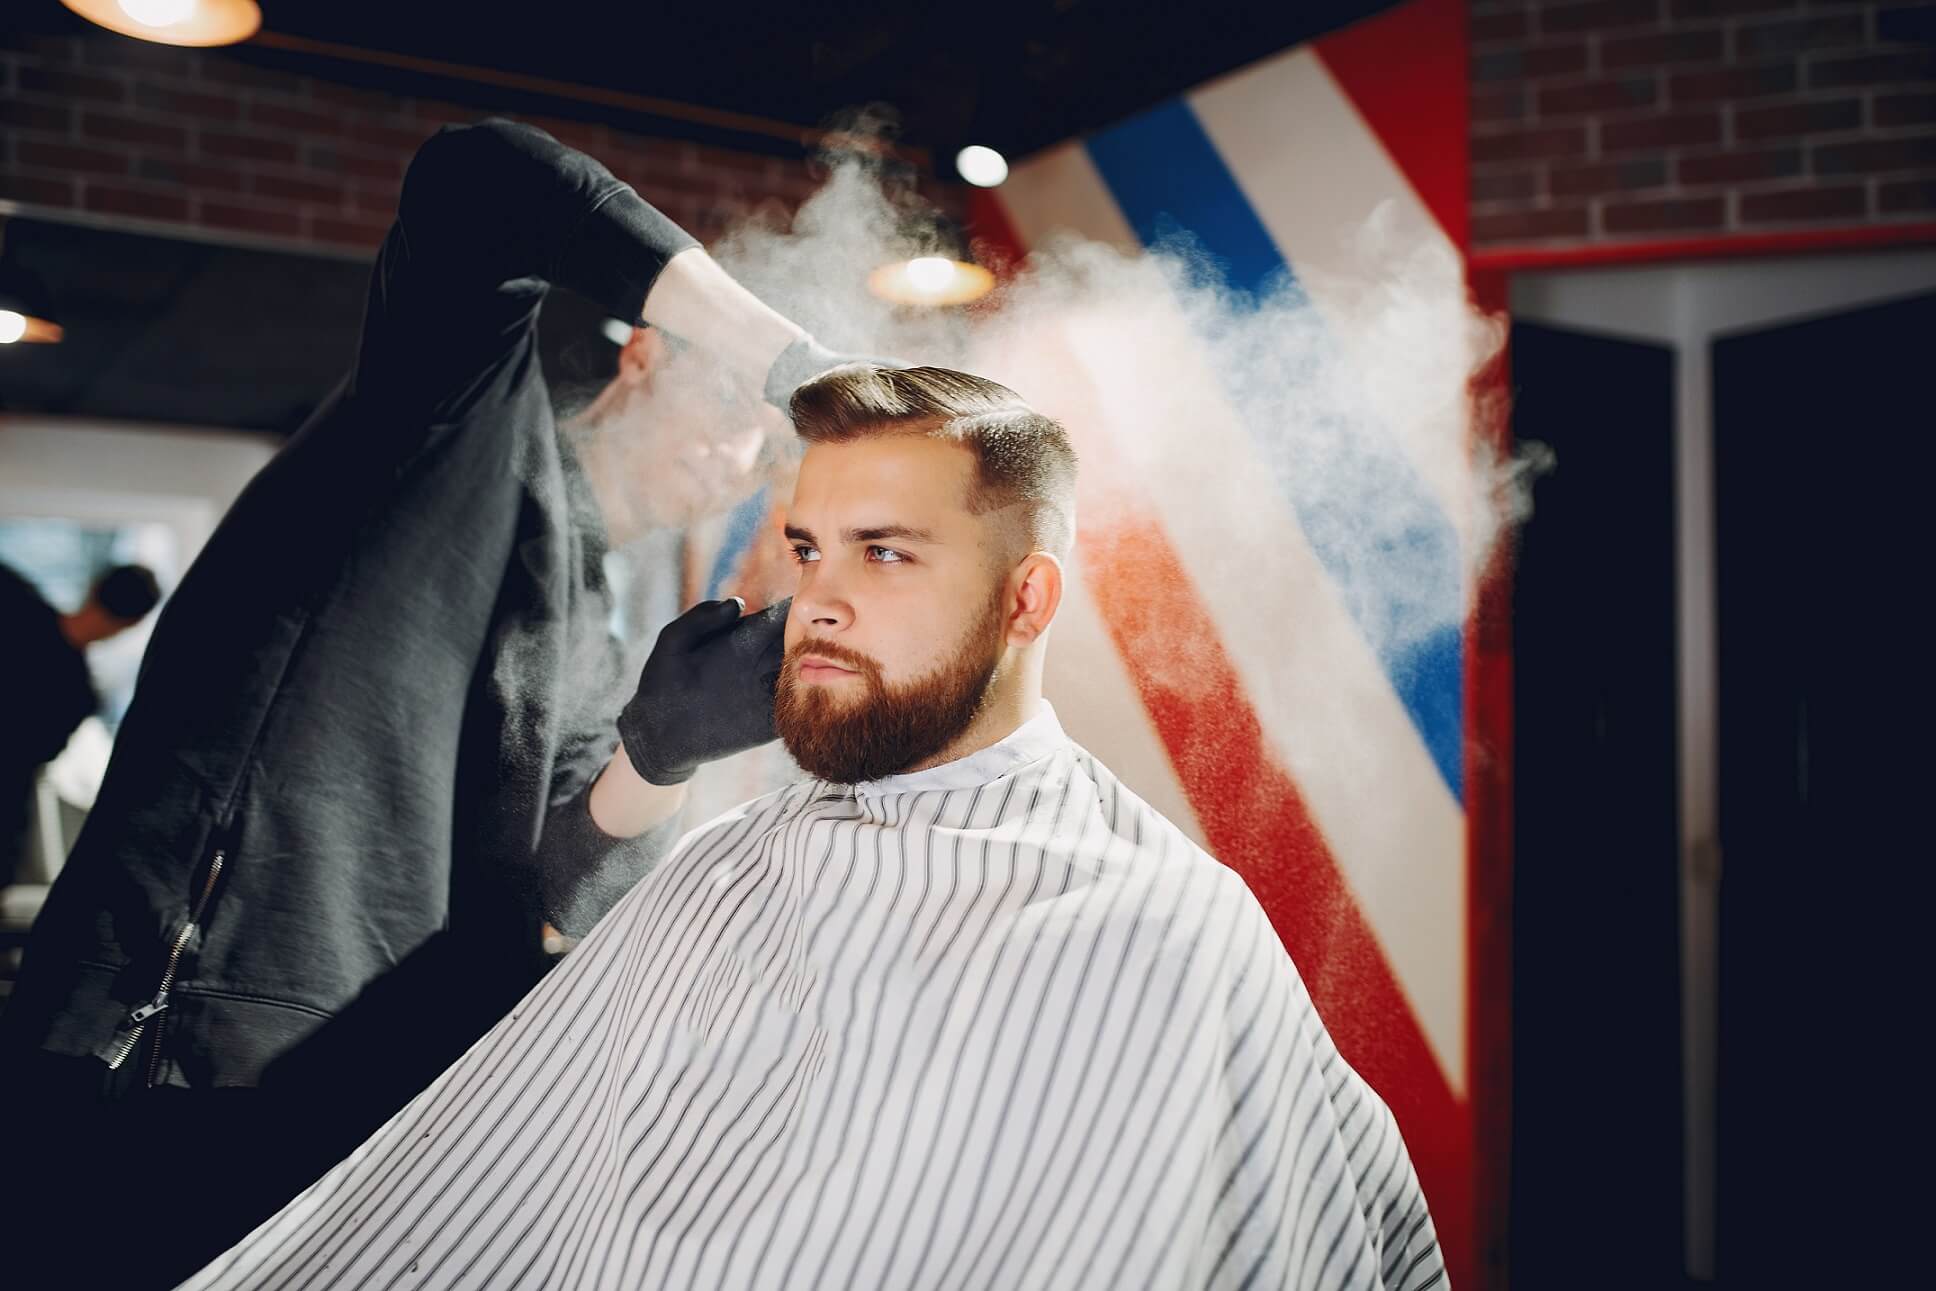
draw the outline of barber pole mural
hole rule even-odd
[[[1104,374],[1120,356],[1086,352],[1079,327],[1036,347],[1036,378],[995,371],[1072,428],[1085,466],[1078,555],[1050,654],[1048,692],[1069,730],[1157,807],[1244,876],[1272,918],[1344,1054],[1393,1106],[1430,1199],[1454,1286],[1480,1286],[1504,1193],[1505,931],[1478,937],[1504,888],[1503,772],[1508,721],[1502,657],[1476,628],[1457,465],[1397,455],[1375,489],[1358,498],[1314,497],[1227,403],[1194,396],[1187,436],[1159,437],[1172,448],[1147,461],[1149,437],[1127,433],[1139,416],[1175,416],[1118,397]],[[1334,260],[1374,214],[1395,250],[1436,247],[1463,258],[1466,227],[1464,8],[1450,0],[1420,0],[1222,78],[1103,132],[1024,160],[1001,189],[976,194],[975,235],[1018,260],[1064,231],[1131,250],[1187,233],[1235,289],[1261,293],[1292,277],[1322,315]],[[1391,491],[1423,501],[1437,528],[1401,551],[1355,550],[1334,524],[1313,538],[1312,507],[1379,506]],[[1446,631],[1392,646],[1371,625],[1391,580],[1379,560],[1423,561],[1426,596],[1442,598]],[[1220,379],[1183,317],[1138,320],[1184,389],[1214,392]],[[1191,504],[1194,472],[1214,473],[1220,497],[1242,499],[1214,516]]]
[[[1480,434],[1465,373],[1449,374],[1434,404],[1450,423],[1423,427],[1365,416],[1328,448],[1356,456],[1343,487],[1302,477],[1278,427],[1248,423],[1213,341],[1184,307],[1036,327],[1003,336],[1000,316],[981,329],[999,338],[969,361],[1068,425],[1082,460],[1078,546],[1048,658],[1047,692],[1066,728],[1144,798],[1247,880],[1294,958],[1340,1049],[1394,1109],[1431,1206],[1454,1288],[1502,1283],[1507,1138],[1510,669],[1502,577],[1477,578],[1466,450]],[[1367,227],[1387,255],[1448,261],[1461,299],[1467,213],[1465,8],[1455,0],[1417,0],[1219,79],[1098,134],[1025,159],[999,190],[974,192],[970,227],[984,262],[1015,267],[1065,234],[1134,254],[1185,238],[1232,291],[1267,296],[1293,282],[1320,317],[1349,315]],[[764,492],[712,527],[689,592],[749,598],[791,582],[771,541],[781,513]],[[701,779],[700,798],[721,808],[788,777],[771,750]],[[1407,370],[1411,354],[1358,354],[1370,381]],[[1410,517],[1402,546],[1379,540],[1380,523],[1395,505]],[[1393,617],[1424,617],[1436,630],[1397,637],[1383,629]]]

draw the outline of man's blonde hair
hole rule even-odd
[[[799,387],[791,397],[790,412],[797,434],[808,444],[838,444],[881,435],[923,435],[959,444],[973,454],[978,470],[966,504],[977,515],[1014,508],[1029,551],[1045,551],[1066,559],[1073,545],[1077,459],[1064,426],[1031,408],[1011,389],[972,374],[937,367],[891,368],[870,364],[851,364],[833,369]]]

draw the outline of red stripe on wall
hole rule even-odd
[[[1401,1126],[1439,1229],[1455,1285],[1470,1285],[1471,1140],[1468,1114],[1455,1097],[1384,955],[1290,777],[1278,766],[1234,667],[1216,638],[1213,619],[1167,539],[1153,520],[1133,517],[1116,497],[1106,511],[1121,518],[1104,529],[1089,526],[1077,540],[1086,580],[1214,854],[1242,875],[1277,929],[1342,1053],[1391,1106]],[[1188,656],[1194,673],[1181,690],[1159,663]],[[1083,468],[1092,475],[1100,465],[1092,443]],[[1084,501],[1078,507],[1093,515],[1106,509]]]
[[[1080,456],[1078,552],[1084,579],[1213,853],[1245,879],[1283,941],[1342,1053],[1394,1110],[1427,1197],[1455,1288],[1475,1286],[1472,1108],[1455,1096],[1393,971],[1291,778],[1276,762],[1253,706],[1215,628],[1215,621],[1140,489],[1114,458],[1099,401],[1080,398],[1044,410],[1065,420]],[[980,192],[970,201],[971,235],[990,266],[1019,264],[1024,252],[999,201]],[[1075,390],[1083,365],[1074,353],[1055,353],[1057,337],[1030,337],[1033,361],[1054,367],[1059,391]],[[1179,677],[1173,661],[1188,658],[1188,675]]]
[[[1462,0],[1412,0],[1311,42],[1315,50],[1456,247],[1468,246],[1469,220],[1467,4]]]
[[[1511,614],[1514,541],[1510,535],[1497,546],[1481,576],[1466,627],[1465,784],[1468,866],[1468,1089],[1476,1154],[1472,1162],[1474,1257],[1484,1274],[1479,1286],[1504,1289],[1508,1284],[1512,1037],[1513,645]],[[1474,449],[1505,454],[1511,449],[1509,353],[1504,352],[1472,380]],[[1473,274],[1472,293],[1478,308],[1492,314],[1503,314],[1508,300],[1505,274]]]
[[[1021,240],[1005,208],[993,189],[974,188],[969,192],[967,210],[970,244],[975,260],[1001,280],[1011,276],[1026,254]]]

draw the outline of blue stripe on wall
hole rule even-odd
[[[1280,427],[1260,417],[1245,419],[1320,562],[1340,588],[1449,789],[1462,802],[1463,593],[1457,534],[1385,428],[1361,422]],[[1094,137],[1086,148],[1126,218],[1146,247],[1185,239],[1210,257],[1223,283],[1257,298],[1295,289],[1295,276],[1187,102],[1178,98]],[[1243,373],[1225,372],[1223,384],[1242,414]],[[1327,470],[1306,473],[1295,469],[1300,459],[1326,462]],[[1218,358],[1214,337],[1207,337],[1213,363]]]
[[[704,599],[717,599],[724,584],[734,571],[758,534],[769,505],[769,489],[762,489],[735,506],[728,516],[722,542],[708,575]]]

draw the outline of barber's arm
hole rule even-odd
[[[784,625],[790,601],[745,616],[737,600],[702,602],[662,629],[634,694],[617,719],[622,743],[590,788],[551,809],[539,854],[545,916],[567,935],[582,935],[663,857],[677,840],[677,818],[686,796],[686,783],[700,766],[773,740],[772,697],[783,654]]]
[[[598,162],[531,126],[494,119],[440,130],[420,148],[406,173],[395,222],[378,257],[358,362],[357,387],[381,394],[401,411],[416,405],[434,416],[452,411],[478,392],[489,373],[527,339],[547,288],[555,284],[587,297],[618,318],[652,323],[693,343],[760,385],[780,407],[793,387],[839,359],[732,279],[691,236]]]
[[[354,381],[358,394],[381,400],[402,425],[451,417],[487,390],[493,373],[531,342],[540,304],[552,284],[583,294],[614,314],[632,319],[669,261],[699,244],[599,163],[532,127],[497,119],[439,130],[419,148],[405,175],[396,216],[375,265]]]

